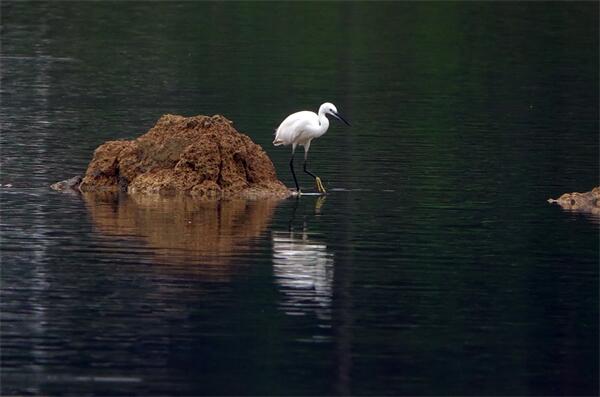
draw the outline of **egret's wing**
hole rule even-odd
[[[306,111],[302,111],[290,115],[281,123],[276,132],[275,142],[279,142],[283,144],[288,145],[297,142],[307,125],[316,122],[318,125],[318,116],[312,112]]]
[[[305,128],[309,123],[306,118],[302,118],[297,120],[293,123],[291,130],[291,142],[297,142],[302,139],[301,138],[301,137],[305,130]]]

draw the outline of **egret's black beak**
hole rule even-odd
[[[339,113],[332,111],[331,110],[331,114],[339,120],[343,121],[346,125],[350,126],[350,125]]]

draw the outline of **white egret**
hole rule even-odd
[[[329,125],[329,121],[326,116],[329,114],[349,125],[350,125],[338,112],[336,107],[332,103],[326,102],[321,105],[317,114],[310,111],[302,111],[294,113],[285,118],[276,131],[275,138],[273,142],[274,146],[285,145],[292,145],[292,156],[290,160],[290,168],[293,176],[297,191],[300,195],[300,188],[295,174],[293,162],[295,150],[298,145],[302,145],[305,151],[303,167],[304,172],[314,178],[317,188],[320,193],[327,193],[319,177],[308,170],[306,166],[308,152],[312,140],[321,136],[328,130]]]

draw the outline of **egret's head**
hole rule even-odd
[[[319,113],[330,114],[334,115],[335,114],[337,113],[337,109],[335,105],[329,102],[325,102],[320,106]]]
[[[337,110],[337,108],[332,103],[326,102],[321,105],[319,110],[319,114],[325,114],[325,115],[329,114],[336,118],[337,119],[342,121],[349,126],[351,125],[341,116]]]

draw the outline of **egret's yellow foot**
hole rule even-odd
[[[326,193],[326,189],[325,189],[323,184],[322,183],[320,178],[318,177],[315,178],[315,179],[317,190],[321,193],[325,194]]]

